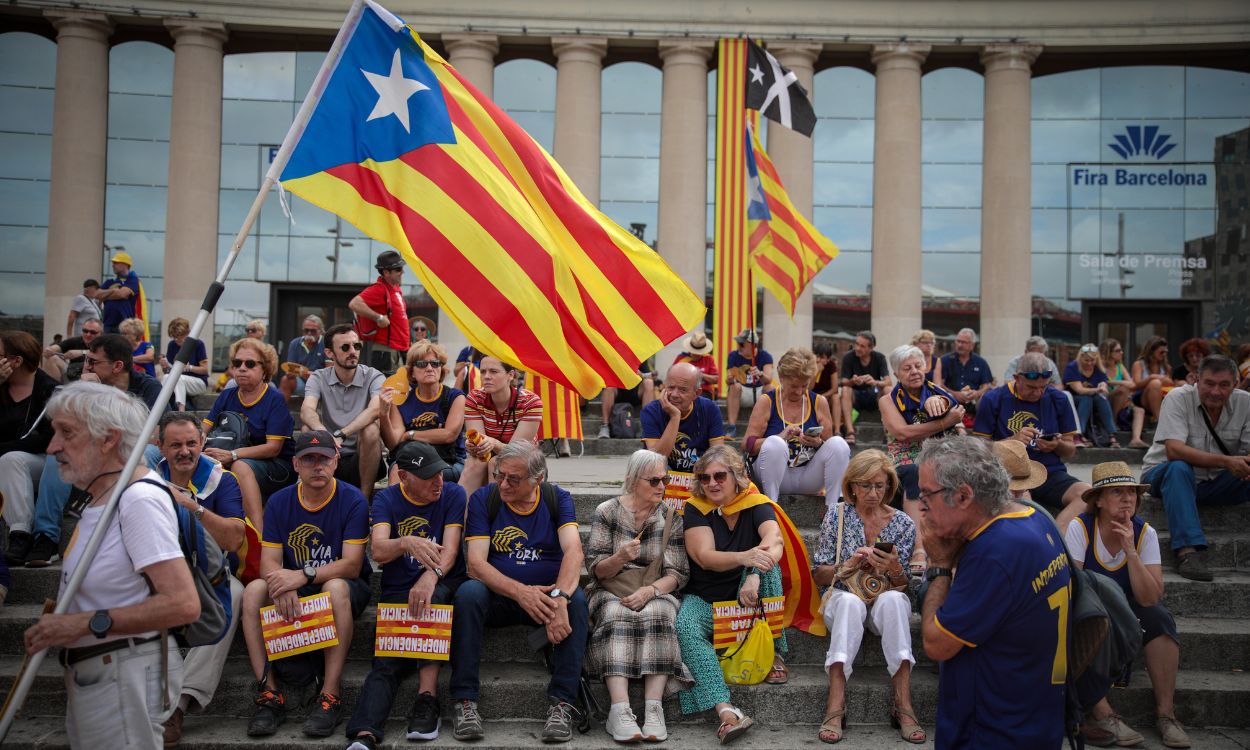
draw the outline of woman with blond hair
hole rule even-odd
[[[1077,358],[1069,362],[1065,369],[1063,380],[1065,388],[1072,393],[1078,413],[1078,426],[1086,445],[1094,444],[1098,447],[1120,448],[1115,435],[1116,425],[1111,406],[1108,378],[1103,365],[1098,347],[1090,342],[1080,348]],[[1095,417],[1101,422],[1109,438],[1105,445],[1095,439]]]
[[[911,345],[918,348],[924,357],[926,367],[925,378],[936,383],[941,381],[941,358],[936,356],[934,352],[936,343],[936,337],[933,331],[926,329],[918,329],[911,338]]]
[[[176,411],[186,410],[187,397],[201,394],[207,391],[207,377],[209,373],[209,363],[203,341],[194,341],[195,349],[175,386],[174,399]],[[186,318],[176,317],[169,321],[167,328],[168,341],[166,353],[161,359],[161,366],[169,371],[189,336],[190,325]]]
[[[384,386],[379,394],[382,405],[380,424],[383,442],[392,453],[403,443],[412,440],[420,440],[434,446],[448,467],[444,472],[444,481],[457,482],[465,463],[464,420],[465,395],[460,390],[443,385],[448,373],[448,361],[445,348],[426,339],[421,339],[407,352],[406,369],[409,386],[407,393],[397,400],[396,388]],[[398,467],[392,467],[389,480],[392,485],[398,483]]]
[[[154,378],[158,377],[155,366],[156,352],[151,342],[143,340],[147,329],[146,325],[143,320],[136,318],[130,318],[119,322],[119,333],[127,338],[133,348],[132,357],[133,369],[137,372],[142,372]]]

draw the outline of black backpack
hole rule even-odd
[[[543,481],[540,485],[540,500],[547,509],[553,523],[558,527],[558,500],[554,485]],[[486,508],[488,519],[488,524],[492,524],[497,517],[502,504],[502,501],[498,484],[493,484],[488,495]]]
[[[637,439],[641,438],[641,425],[633,413],[633,407],[629,404],[618,403],[614,405],[610,416],[609,427],[610,438]]]
[[[246,419],[241,413],[230,411],[221,411],[217,416],[214,425],[209,431],[206,437],[204,447],[230,451],[249,446],[251,441]]]

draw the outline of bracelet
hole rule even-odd
[[[655,595],[654,598],[658,598],[664,595],[658,588],[658,587],[653,584],[651,586]]]
[[[759,440],[758,436],[750,436],[745,438],[744,447],[744,452],[750,454],[755,444]]]

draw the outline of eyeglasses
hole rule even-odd
[[[346,353],[352,350],[361,351],[363,347],[363,343],[359,342],[355,342],[353,343],[346,343],[342,344],[338,347],[341,352]]]
[[[296,461],[306,466],[318,466],[330,464],[335,458],[319,454],[310,454],[312,453],[296,457]]]
[[[256,327],[248,327],[245,329],[247,333],[258,333],[262,330]]]
[[[873,483],[853,482],[851,485],[861,492],[877,494],[883,494],[887,489],[889,485],[882,483]]]
[[[643,481],[647,482],[653,489],[662,486],[667,486],[670,482],[668,475],[657,477],[652,477],[644,478]]]
[[[1049,380],[1053,374],[1051,370],[1047,370],[1039,372],[1016,372],[1026,379],[1031,381],[1044,380]]]
[[[700,473],[695,476],[699,483],[704,485],[711,484],[720,484],[726,481],[730,473],[724,470],[711,473]]]
[[[529,478],[525,475],[520,475],[508,474],[497,470],[494,475],[497,482],[502,485],[519,486],[526,482]]]
[[[107,364],[111,361],[106,358],[97,358],[87,355],[89,356],[84,357],[84,367],[92,368],[95,366],[103,364]]]
[[[439,368],[443,367],[446,363],[440,360],[416,360],[412,362],[413,369]]]
[[[249,359],[242,359],[236,358],[231,360],[232,366],[236,369],[254,369],[260,367],[261,363],[255,360]]]
[[[935,489],[926,491],[924,490],[920,491],[919,495],[919,499],[922,503],[924,508],[927,509],[931,497],[938,494],[944,494],[954,489],[955,488],[940,487]]]

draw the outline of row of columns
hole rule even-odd
[[[81,279],[95,273],[103,240],[107,137],[108,41],[113,26],[104,14],[49,9],[58,44],[48,234],[48,269],[45,308],[45,336],[58,330]],[[1030,183],[1030,75],[1039,45],[992,44],[982,50],[985,79],[981,278],[982,353],[999,370],[1028,334],[1031,314]],[[175,51],[167,209],[164,318],[195,316],[205,280],[216,271],[224,25],[216,21],[167,20]],[[872,327],[883,344],[904,343],[921,324],[921,231],[921,69],[930,45],[901,42],[875,45],[871,57],[876,73],[872,248]],[[706,234],[707,72],[715,41],[683,38],[659,42],[663,74],[658,232],[658,251],[698,294],[706,289]],[[553,37],[557,68],[554,156],[591,202],[599,198],[602,61],[609,47],[606,37]],[[812,216],[813,141],[781,127],[770,127],[768,149],[797,209]],[[444,34],[449,62],[490,97],[499,42],[491,33]],[[763,321],[767,347],[777,354],[792,346],[810,345],[813,317],[810,287],[799,299],[792,322],[780,304],[765,294]],[[771,43],[770,50],[812,92],[819,43],[795,41]],[[468,341],[449,320],[440,320],[440,338],[452,356]],[[656,365],[663,371],[680,349],[680,339],[661,351]],[[204,335],[211,349],[211,324]]]

